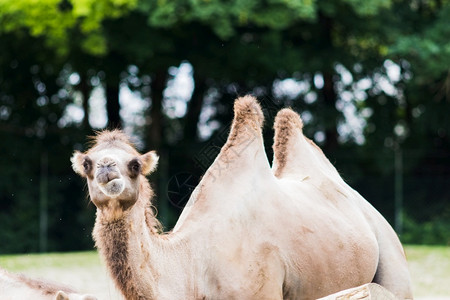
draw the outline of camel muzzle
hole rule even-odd
[[[96,176],[98,183],[102,184],[106,184],[115,179],[121,178],[120,177],[119,173],[109,166],[102,166],[97,169]]]
[[[99,166],[96,172],[96,179],[101,191],[105,194],[109,196],[116,196],[122,193],[125,187],[124,181],[121,177],[119,172],[113,167],[109,166]]]

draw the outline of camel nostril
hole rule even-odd
[[[111,170],[111,168],[107,166],[103,166],[105,167],[101,167],[98,169],[96,177],[98,182],[101,184],[105,184],[111,181],[120,177],[117,171]]]
[[[114,171],[111,171],[107,173],[108,181],[108,182],[112,180],[117,179],[120,177],[118,173]]]

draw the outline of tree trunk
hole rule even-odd
[[[118,129],[122,128],[122,121],[120,117],[119,89],[120,80],[118,74],[108,74],[112,78],[107,79],[106,88],[106,107],[108,120],[107,127],[111,129]]]
[[[168,159],[166,156],[166,151],[162,151],[163,145],[163,120],[162,107],[163,93],[166,86],[167,78],[167,69],[162,68],[159,69],[153,74],[151,84],[151,104],[150,113],[151,123],[149,127],[146,144],[148,149],[157,150],[160,156],[158,168],[158,172],[152,174],[153,180],[156,184],[153,186],[155,193],[158,197],[157,209],[162,223],[167,226],[169,217],[169,205],[166,190],[168,179]]]
[[[166,86],[167,77],[167,73],[166,69],[157,70],[152,78],[151,85],[151,104],[150,115],[151,121],[148,138],[149,138],[147,145],[148,145],[149,149],[160,150],[162,145],[162,131],[163,126],[162,107],[163,93]]]
[[[197,131],[198,127],[199,119],[203,105],[205,92],[207,88],[206,80],[200,76],[195,75],[194,71],[194,77],[195,87],[189,103],[188,104],[187,112],[185,118],[184,136],[184,140],[189,143],[197,140],[198,138]]]
[[[89,117],[90,113],[89,106],[89,100],[91,92],[92,89],[88,83],[89,77],[85,74],[80,74],[81,78],[80,79],[79,88],[82,95],[83,101],[84,119],[83,117],[82,124],[84,130],[89,131],[92,129],[89,122]]]
[[[333,73],[329,72],[324,72],[323,76],[324,80],[323,93],[323,97],[325,109],[324,114],[325,118],[325,138],[326,138],[324,147],[326,152],[332,151],[336,149],[338,144],[337,119],[338,112],[336,108],[336,104],[337,96],[336,92],[334,88]]]
[[[320,113],[324,115],[325,135],[325,141],[324,150],[329,153],[334,150],[335,150],[338,144],[337,117],[339,113],[336,108],[337,95],[334,86],[333,76],[334,74],[334,61],[325,62],[325,67],[322,72],[324,83],[322,90],[322,96],[324,109]],[[323,48],[324,53],[322,54],[332,53],[334,49],[332,35],[333,24],[332,19],[321,12],[319,12],[319,21],[321,25],[321,32]]]

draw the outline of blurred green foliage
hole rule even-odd
[[[69,159],[73,149],[85,150],[86,137],[94,132],[89,118],[98,118],[90,103],[99,89],[105,94],[108,127],[124,127],[124,121],[134,124],[131,131],[140,137],[143,148],[159,150],[161,157],[159,171],[150,178],[157,192],[159,215],[169,229],[174,224],[180,211],[179,199],[170,199],[167,190],[171,179],[182,171],[199,178],[213,158],[210,151],[220,147],[231,119],[233,98],[251,92],[261,100],[266,116],[266,151],[271,158],[272,123],[275,112],[281,107],[290,106],[303,114],[306,135],[316,140],[347,181],[394,224],[396,156],[401,153],[403,186],[404,241],[449,244],[450,190],[446,187],[450,177],[449,109],[450,81],[449,1],[345,0],[334,1],[246,0],[136,1],[110,0],[56,1],[6,0],[0,2],[0,170],[0,253],[77,250],[93,247],[90,235],[95,209],[88,202],[83,182],[71,171]],[[119,111],[124,105],[118,93],[126,87],[148,103],[143,112],[144,121],[124,120]],[[193,92],[185,99],[168,96],[179,66],[187,63],[192,67]],[[170,114],[174,100],[186,108],[181,115]],[[279,89],[286,82],[294,83],[295,93]],[[74,109],[82,112],[81,120],[73,121],[69,116]],[[200,134],[200,127],[209,128],[208,134]],[[47,211],[48,219],[42,217],[42,211]]]
[[[82,48],[86,51],[93,54],[99,55],[103,54],[107,51],[102,30],[102,22],[107,18],[119,18],[137,6],[137,0],[81,0],[77,1],[61,0],[45,0],[41,1],[23,0],[5,0],[0,2],[0,31],[5,33],[14,32],[19,29],[26,28],[31,36],[38,37],[44,36],[48,46],[53,47],[62,55],[67,53],[72,30],[76,29],[83,33]]]

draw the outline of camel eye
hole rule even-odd
[[[141,171],[141,164],[138,159],[134,158],[136,159],[132,159],[128,164],[128,168],[130,173],[132,177],[136,177]]]
[[[83,162],[83,167],[86,174],[89,174],[92,169],[92,161],[89,157],[85,157],[84,161]]]

